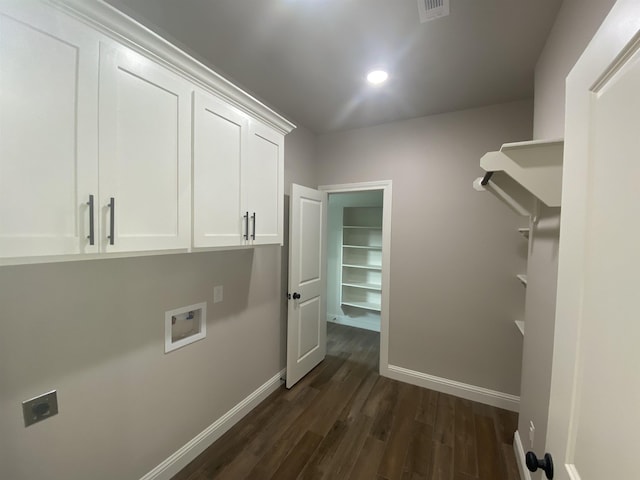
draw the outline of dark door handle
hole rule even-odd
[[[89,195],[89,200],[87,203],[89,211],[89,236],[88,234],[89,245],[94,245],[95,243],[94,215],[94,195]]]
[[[256,214],[257,213],[253,212],[252,217],[252,227],[253,225],[252,234],[252,239],[255,240],[256,236]]]
[[[245,222],[245,228],[244,239],[247,240],[248,240],[249,236],[249,212],[247,211],[243,217]]]
[[[294,292],[292,296],[292,294],[288,294],[288,299],[292,299],[293,298],[295,300],[302,298],[301,297],[300,293]]]
[[[110,228],[110,233],[107,237],[110,245],[114,245],[115,239],[115,201],[114,197],[110,197],[110,200],[108,204],[108,208],[110,209],[110,216],[109,220]]]
[[[539,469],[543,470],[547,479],[552,480],[554,472],[552,456],[548,453],[545,454],[543,459],[538,459],[535,453],[531,451],[526,453],[525,459],[527,467],[530,472],[535,472]]]

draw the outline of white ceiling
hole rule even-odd
[[[451,0],[450,16],[420,24],[416,0],[106,0],[111,4],[179,46],[289,119],[318,133],[365,126],[403,119],[532,97],[534,67],[562,0]],[[366,71],[376,66],[386,67],[390,74],[390,80],[382,87],[370,87],[365,80]]]

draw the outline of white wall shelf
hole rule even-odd
[[[343,245],[343,248],[363,249],[370,250],[377,250],[381,251],[382,249],[382,247],[376,246],[371,246],[353,245]]]
[[[341,302],[342,306],[347,306],[359,308],[374,311],[379,312],[381,311],[381,307],[379,303],[368,302],[346,301]]]
[[[362,265],[348,264],[344,264],[341,266],[348,268],[352,268],[363,269],[381,271],[382,267],[381,266],[369,265]]]
[[[342,268],[341,291],[341,305],[379,312],[381,311],[381,284],[382,258],[382,207],[344,207],[343,212],[342,241]]]
[[[502,144],[500,151],[489,152],[481,158],[480,165],[485,171],[492,174],[487,181],[480,177],[474,181],[474,189],[481,191],[490,191],[511,208],[521,215],[532,215],[535,199],[539,200],[549,207],[557,207],[561,205],[562,169],[562,163],[564,142],[561,138],[547,141],[533,141]]]
[[[346,229],[357,229],[376,230],[382,230],[382,227],[378,226],[366,226],[348,225],[344,225],[343,228]]]
[[[344,286],[356,288],[360,288],[370,290],[381,291],[381,284],[365,283],[347,282],[343,281],[342,285]]]

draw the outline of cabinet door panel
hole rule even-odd
[[[100,131],[100,181],[102,205],[107,205],[112,196],[116,201],[114,221],[115,235],[114,244],[110,245],[106,237],[111,234],[109,224],[110,209],[104,209],[105,232],[103,236],[106,251],[128,251],[185,248],[189,247],[190,119],[189,84],[156,64],[123,47],[113,47],[101,45]]]
[[[97,251],[88,243],[88,209],[86,203],[91,193],[97,196],[97,97],[98,41],[81,25],[41,5],[31,5],[29,9],[18,12],[0,11],[0,83],[2,87],[0,98],[0,257],[12,257],[69,254]]]
[[[210,96],[194,94],[194,148],[193,177],[194,201],[193,210],[194,228],[194,247],[208,247],[242,245],[245,225],[242,221],[240,190],[241,160],[246,153],[246,142],[248,123],[246,117],[226,105],[221,101]]]
[[[284,193],[283,188],[284,162],[284,136],[260,124],[252,122],[250,127],[249,146],[249,152],[243,167],[243,195],[245,199],[245,206],[242,211],[248,210],[250,215],[255,214],[255,238],[251,243],[256,244],[282,244],[283,212]],[[254,232],[252,224],[249,231]]]

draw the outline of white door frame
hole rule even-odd
[[[392,197],[392,180],[384,180],[382,181],[375,181],[343,184],[325,185],[319,186],[318,190],[323,191],[329,194],[334,193],[341,193],[365,191],[379,190],[383,190],[383,218],[382,241],[382,281],[381,304],[380,345],[379,374],[388,377],[389,322],[389,301],[390,279],[391,231]]]

